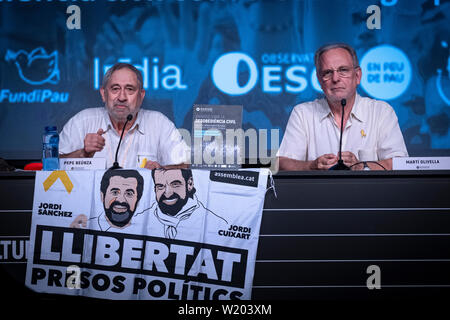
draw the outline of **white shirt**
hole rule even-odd
[[[121,167],[130,169],[139,167],[144,157],[148,160],[155,161],[162,165],[170,165],[184,163],[188,162],[190,158],[190,151],[174,124],[164,115],[160,112],[140,109],[135,122],[128,132],[123,136],[118,155],[118,162]],[[80,149],[84,148],[84,139],[87,133],[95,133],[101,128],[106,132],[102,135],[105,139],[105,147],[100,151],[95,153],[94,157],[106,158],[107,169],[113,165],[117,146],[121,135],[114,129],[107,111],[105,107],[100,108],[89,108],[81,111],[71,118],[66,124],[60,134],[59,150],[60,154],[67,154]]]
[[[161,212],[156,202],[155,208],[149,218],[147,225],[149,235],[163,238],[185,240],[199,242],[208,242],[210,236],[217,237],[218,229],[227,229],[227,221],[204,206],[198,199],[195,194],[193,199],[189,198],[186,204],[174,217]]]
[[[107,218],[106,214],[103,212],[95,217],[89,218],[90,222],[87,229],[95,230],[126,233],[133,234],[145,234],[146,215],[148,214],[145,210],[144,212],[134,213],[132,218],[130,220],[129,224],[121,228],[111,225]]]
[[[404,141],[395,112],[391,106],[385,102],[363,97],[356,94],[354,105],[343,132],[342,141],[342,151],[350,151],[357,157],[361,153],[372,154],[372,159],[362,159],[375,161],[398,157],[408,156]],[[297,160],[308,161],[314,160],[323,155],[329,153],[337,155],[339,151],[340,130],[337,125],[326,99],[318,99],[295,106],[289,119],[281,145],[276,156],[286,157]]]

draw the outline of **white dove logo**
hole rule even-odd
[[[22,49],[16,52],[9,50],[8,49],[4,59],[8,62],[14,62],[18,70],[19,76],[26,82],[32,85],[40,85],[46,83],[57,84],[60,79],[60,75],[58,67],[58,52],[54,51],[48,55],[44,48],[39,47],[28,53]]]

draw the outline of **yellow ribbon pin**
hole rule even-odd
[[[67,192],[70,194],[74,186],[69,177],[65,171],[58,170],[52,172],[43,183],[44,189],[46,191],[55,183],[57,179],[60,179],[64,186]]]
[[[366,137],[366,134],[364,130],[362,128],[361,131],[361,135],[362,137]]]
[[[142,162],[140,166],[140,168],[144,168],[146,164],[147,160],[147,158],[143,158]]]

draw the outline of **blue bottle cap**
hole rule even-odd
[[[56,131],[57,129],[57,127],[55,126],[46,126],[45,129],[45,131]]]

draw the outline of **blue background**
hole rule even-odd
[[[0,157],[8,159],[41,159],[42,134],[46,125],[56,125],[60,131],[68,119],[83,108],[103,106],[97,87],[105,67],[122,59],[144,69],[148,81],[143,108],[160,110],[180,127],[192,130],[192,104],[243,104],[243,129],[280,129],[280,143],[292,108],[297,104],[320,96],[311,79],[314,74],[313,54],[318,47],[327,42],[347,42],[356,48],[360,62],[367,52],[382,45],[390,45],[403,52],[411,66],[411,75],[406,89],[396,98],[387,100],[396,111],[409,153],[413,156],[450,155],[450,80],[449,76],[450,18],[450,0],[396,0],[387,1],[339,0],[193,1],[41,1],[0,1]],[[256,75],[256,84],[244,94],[233,94],[219,87],[212,77],[215,62],[231,53],[241,53],[251,58],[257,71],[257,76],[247,63],[239,62],[237,74],[222,74],[242,88]],[[72,3],[81,8],[81,30],[68,30],[66,9]],[[370,15],[365,10],[373,3],[381,8],[381,29],[368,29],[366,22]],[[45,92],[59,95],[38,102]],[[364,96],[372,96],[370,91],[360,86],[359,93]],[[286,74],[290,67],[298,68],[290,77]],[[22,99],[25,94],[31,102]]]

